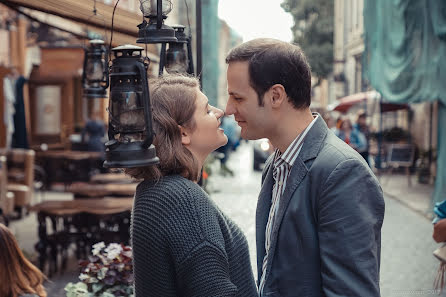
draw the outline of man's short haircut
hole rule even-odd
[[[233,62],[249,62],[249,67],[250,85],[255,90],[258,95],[259,105],[263,106],[263,96],[274,84],[281,84],[284,88],[293,106],[298,109],[309,107],[311,103],[311,70],[306,58],[299,46],[278,40],[266,38],[259,38],[241,44],[230,51],[226,58],[226,63],[229,64]]]

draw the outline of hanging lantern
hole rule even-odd
[[[144,43],[148,44],[157,43],[164,43],[168,42],[177,41],[174,29],[164,24],[164,19],[166,19],[168,14],[172,9],[172,5],[171,0],[140,0],[140,8],[142,12],[144,17],[149,19],[148,23],[145,19],[142,24],[138,25],[139,29],[137,43]]]
[[[176,42],[169,42],[169,47],[166,53],[166,60],[165,67],[168,73],[187,73],[189,69],[189,58],[187,52],[186,54],[185,46],[188,42],[188,38],[185,33],[185,26],[179,25],[175,25],[177,26],[173,26],[177,40]]]
[[[89,42],[89,47],[85,50],[82,83],[85,97],[90,99],[99,98],[106,98],[107,96],[106,91],[109,85],[109,81],[107,57],[107,51],[103,40],[94,39]]]
[[[110,75],[109,129],[108,132],[109,140],[106,144],[106,150],[104,167],[111,168],[127,168],[148,166],[156,164],[159,162],[154,145],[152,143],[153,139],[152,120],[147,74],[148,64],[145,63],[141,55],[143,48],[131,45],[124,45],[112,49],[115,58],[112,63]]]

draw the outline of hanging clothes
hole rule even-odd
[[[6,127],[6,148],[11,148],[12,141],[12,137],[15,130],[14,122],[15,106],[14,108],[15,102],[15,97],[14,86],[15,80],[9,75],[4,77],[3,83],[4,99],[5,97],[4,104],[4,123]]]
[[[15,84],[15,89],[16,99],[14,107],[15,108],[14,121],[14,125],[15,131],[12,138],[12,147],[17,148],[21,148],[28,149],[28,145],[26,125],[25,109],[24,102],[23,89],[24,85],[27,81],[23,76],[19,76]]]

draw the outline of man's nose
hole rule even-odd
[[[235,113],[235,109],[234,106],[233,101],[230,97],[227,102],[227,103],[225,111],[226,116],[227,115],[231,115]]]

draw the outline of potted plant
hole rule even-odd
[[[81,268],[81,272],[79,276],[80,281],[74,284],[70,282],[66,285],[65,289],[67,297],[104,297],[133,296],[133,277],[132,250],[130,246],[125,246],[121,244],[112,243],[107,246],[102,242],[93,245],[92,255],[89,256],[88,260],[82,261],[79,264]]]

